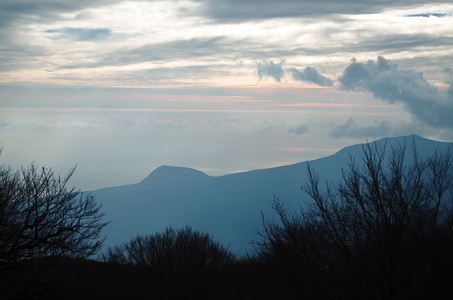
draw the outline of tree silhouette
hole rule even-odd
[[[155,294],[168,299],[202,299],[213,298],[219,294],[218,290],[226,286],[223,273],[224,267],[233,263],[236,259],[229,250],[216,241],[207,233],[202,233],[188,226],[178,229],[168,227],[164,232],[143,236],[138,236],[123,244],[108,248],[107,252],[101,256],[102,261],[135,267],[133,272],[144,272],[145,276],[155,277],[154,282],[160,282],[154,290]]]
[[[132,239],[127,243],[108,248],[106,253],[102,255],[102,260],[109,262],[141,266],[164,270],[188,270],[212,268],[230,263],[234,261],[234,256],[230,251],[219,243],[214,241],[208,233],[204,233],[193,230],[191,227],[187,226],[177,230],[171,227],[166,228],[165,232],[142,236],[138,236]]]
[[[357,162],[351,157],[348,169],[343,171],[343,181],[337,185],[326,183],[324,187],[312,167],[308,166],[308,179],[302,189],[313,200],[297,213],[290,212],[278,198],[274,200],[273,207],[279,217],[279,222],[264,220],[263,241],[255,244],[260,256],[264,259],[277,259],[283,263],[291,277],[306,297],[320,299],[444,299],[453,297],[453,290],[450,283],[453,278],[450,271],[453,266],[453,167],[450,148],[446,152],[434,151],[429,157],[420,158],[415,146],[409,152],[405,143],[389,148],[384,144],[364,144],[362,162]]]
[[[85,195],[74,188],[66,188],[69,178],[74,174],[75,167],[71,169],[66,177],[54,176],[52,169],[43,168],[39,171],[36,165],[32,164],[28,167],[16,172],[4,165],[0,165],[0,264],[5,267],[16,266],[25,262],[62,256],[76,258],[86,258],[98,252],[104,242],[100,238],[101,229],[109,223],[102,220],[103,215],[100,211],[101,206],[96,204],[93,195]]]

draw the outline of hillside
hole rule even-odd
[[[162,166],[153,171],[147,178],[137,184],[101,189],[93,192],[97,201],[103,205],[103,211],[112,222],[103,231],[107,235],[106,246],[128,241],[132,237],[138,234],[148,234],[164,230],[168,226],[180,227],[188,224],[195,229],[208,232],[216,239],[229,246],[234,253],[241,254],[251,249],[250,241],[258,238],[256,232],[262,228],[262,220],[261,211],[267,217],[273,217],[271,202],[275,196],[281,198],[294,210],[311,199],[301,192],[300,187],[306,179],[307,163],[311,164],[322,179],[336,183],[341,179],[341,169],[346,168],[350,157],[360,159],[363,145],[357,144],[343,149],[333,155],[308,162],[303,162],[291,165],[214,177],[193,169],[180,167]],[[387,142],[388,149],[397,144],[406,142],[408,146],[408,157],[410,157],[411,144],[414,140],[418,151],[422,155],[430,154],[436,148],[442,149],[453,144],[433,141],[417,136],[387,138],[373,142],[381,144]]]

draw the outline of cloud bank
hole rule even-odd
[[[369,60],[367,63],[361,63],[353,59],[352,63],[344,70],[343,74],[339,79],[342,89],[349,91],[361,91],[370,92],[374,97],[389,103],[402,103],[409,112],[417,119],[427,124],[437,128],[446,127],[453,128],[453,93],[451,83],[447,93],[442,93],[425,79],[422,73],[411,70],[399,68],[397,64],[393,63],[380,55],[376,61]]]
[[[444,67],[442,71],[450,77],[445,83],[449,86],[445,91],[441,91],[424,77],[422,72],[418,72],[414,70],[401,68],[390,60],[380,56],[375,61],[370,60],[365,63],[359,62],[355,59],[344,70],[342,74],[338,79],[340,89],[347,91],[371,93],[375,98],[391,104],[402,104],[415,120],[436,128],[453,128],[453,91],[452,68]],[[325,87],[334,86],[334,82],[329,78],[320,74],[315,68],[310,67],[300,70],[293,68],[284,69],[285,59],[276,64],[272,61],[265,60],[257,64],[257,73],[260,78],[271,77],[280,83],[285,73],[291,74],[294,80],[309,82]],[[390,124],[384,121],[365,128],[359,128],[352,118],[344,124],[334,129],[329,136],[346,136],[355,137],[370,134],[374,136],[382,136],[383,131],[388,133],[396,131]],[[289,129],[289,133],[300,134],[305,133],[306,127]]]
[[[298,71],[297,69],[293,68],[289,69],[290,73],[291,72],[294,79],[299,81],[303,81],[310,82],[316,84],[320,86],[333,86],[333,84],[332,80],[320,74],[319,73],[315,68],[311,67],[307,67],[302,71]]]
[[[295,68],[290,68],[285,70],[284,66],[285,64],[285,60],[281,60],[279,63],[275,63],[272,61],[266,60],[257,63],[257,74],[260,79],[264,77],[270,77],[280,83],[286,72],[287,73],[291,74],[294,79],[298,81],[310,82],[318,85],[326,87],[333,86],[333,81],[329,78],[322,75],[313,67],[307,67],[301,71],[300,71]]]
[[[334,0],[283,0],[279,1],[271,0],[197,0],[201,5],[201,9],[211,18],[219,21],[231,23],[236,22],[244,22],[250,20],[273,18],[298,17],[317,18],[329,15],[377,13],[387,9],[403,7],[410,5],[423,5],[427,2],[423,0],[397,0],[393,1],[381,0],[352,0],[347,2]],[[436,3],[449,3],[449,0],[437,0]],[[428,15],[436,15],[433,12]]]

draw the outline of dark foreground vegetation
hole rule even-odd
[[[261,239],[254,243],[255,251],[246,257],[236,258],[229,250],[206,233],[199,232],[187,227],[176,229],[169,227],[164,232],[132,238],[129,242],[109,248],[95,260],[88,259],[101,248],[100,230],[108,224],[101,222],[99,208],[92,198],[81,197],[72,190],[68,194],[64,188],[67,180],[57,180],[32,172],[15,173],[4,167],[0,170],[0,226],[0,288],[2,299],[453,299],[453,167],[451,151],[433,153],[428,157],[419,157],[415,148],[401,145],[391,148],[365,144],[362,159],[351,158],[348,169],[343,170],[343,180],[339,183],[322,183],[313,168],[309,167],[308,177],[302,189],[309,197],[299,211],[289,211],[281,200],[275,198],[274,205],[277,221],[263,215],[263,227],[259,233]],[[38,183],[55,182],[59,188],[43,194],[28,193],[10,200],[11,177],[27,188],[29,173]],[[50,203],[44,199],[68,199],[68,195],[75,195],[62,207],[73,207],[77,213],[61,208],[58,214],[53,214],[52,222],[42,222],[43,216],[52,215],[60,200],[40,207],[37,203]],[[86,224],[80,228],[64,229],[81,223]],[[34,199],[29,205],[18,206],[18,202],[28,202]],[[14,214],[11,209],[17,206],[23,208]],[[61,225],[61,230],[50,230]]]
[[[0,278],[1,282],[2,299],[300,299],[298,291],[287,276],[280,265],[264,264],[246,260],[210,269],[185,271],[168,270],[164,271],[142,266],[134,266],[100,262],[92,260],[62,259],[50,269],[17,269],[2,271]]]
[[[264,221],[263,241],[258,244],[259,259],[279,259],[294,283],[306,299],[453,299],[453,204],[453,167],[450,149],[444,153],[436,151],[429,157],[419,158],[415,146],[409,151],[405,144],[389,149],[372,144],[365,144],[362,163],[357,163],[352,157],[348,169],[343,171],[343,182],[335,186],[329,184],[321,185],[318,175],[309,167],[307,182],[302,188],[313,200],[297,213],[288,211],[280,200],[274,200],[274,208],[279,217],[279,222]]]
[[[213,240],[209,235],[185,227],[178,230],[170,228],[163,232],[147,236],[138,236],[125,244],[110,248],[97,261],[63,257],[50,257],[36,262],[26,260],[13,268],[5,269],[0,278],[4,299],[278,299],[293,299],[299,294],[280,265],[251,259],[236,259],[229,250]]]

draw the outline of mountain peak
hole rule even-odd
[[[191,181],[209,177],[208,175],[200,171],[190,168],[164,165],[157,168],[148,175],[142,182],[142,183],[154,181],[163,182],[169,181],[173,182],[182,181]]]
[[[103,205],[103,210],[108,218],[114,220],[105,230],[107,236],[106,247],[125,242],[138,233],[147,234],[161,230],[170,225],[177,227],[188,225],[211,234],[238,254],[244,254],[250,250],[250,240],[257,240],[256,231],[262,228],[262,213],[267,217],[274,215],[271,204],[272,199],[276,197],[283,199],[290,209],[297,209],[311,201],[310,197],[301,191],[300,186],[304,184],[308,178],[306,162],[291,165],[211,177],[202,172],[189,168],[169,166],[165,165],[157,168],[139,184],[103,189],[95,192],[96,200]],[[308,162],[313,166],[315,174],[319,174],[321,180],[335,185],[342,182],[342,169],[348,170],[348,164],[351,157],[356,157],[359,165],[363,152],[363,145],[359,144],[345,148],[333,155]],[[387,144],[387,152],[399,144],[407,144],[407,157],[410,161],[413,140],[421,157],[431,154],[434,149],[444,150],[453,145],[453,143],[442,143],[411,135],[400,137],[395,137],[371,141],[373,143]]]

